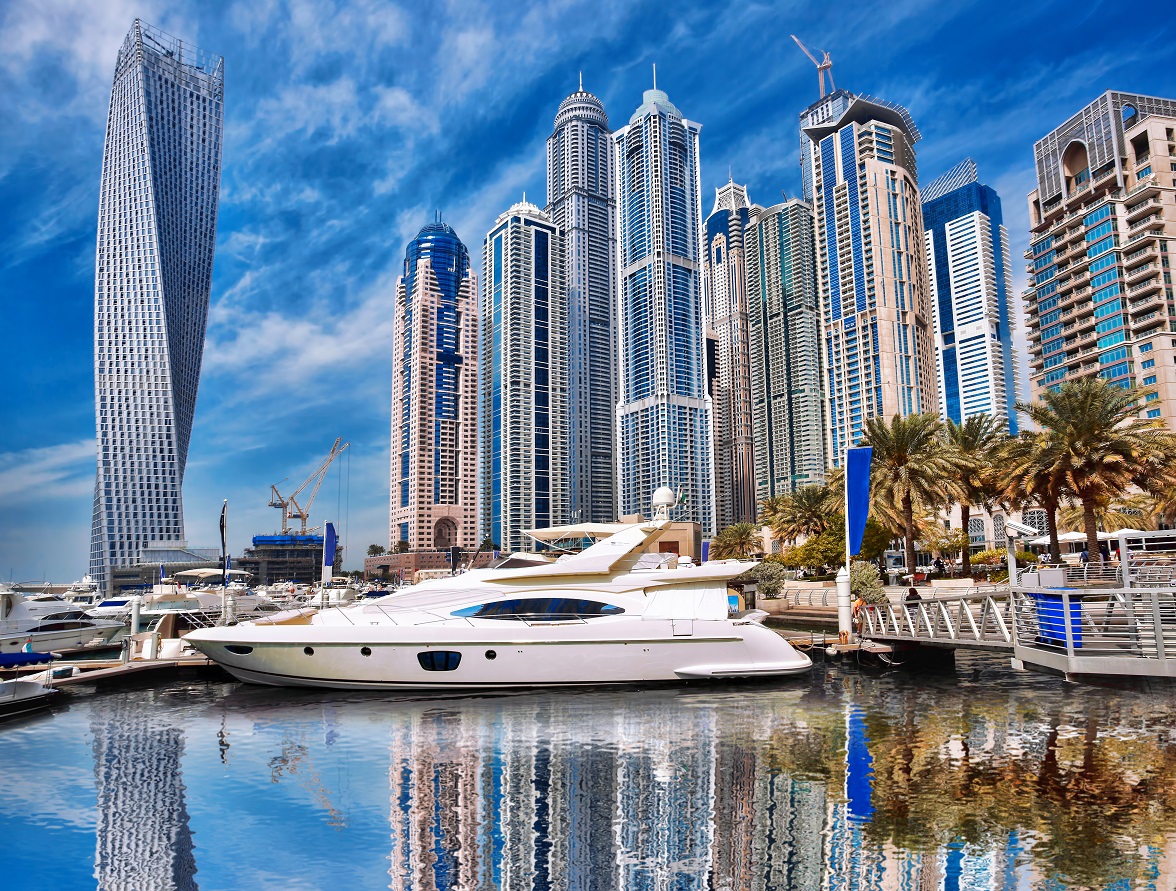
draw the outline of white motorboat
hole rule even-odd
[[[185,639],[241,680],[260,684],[355,689],[490,689],[555,685],[618,684],[705,678],[740,678],[791,675],[810,670],[811,660],[761,623],[765,613],[729,614],[727,581],[752,566],[746,562],[709,562],[699,566],[642,568],[646,548],[661,536],[669,523],[663,514],[657,520],[627,528],[575,555],[551,564],[505,569],[481,569],[412,586],[411,591],[336,609],[290,611],[231,626],[194,630]]]
[[[123,622],[91,619],[70,604],[57,598],[42,596],[26,597],[14,591],[0,590],[0,653],[13,653],[26,649],[26,645],[36,652],[75,648],[106,643],[125,627]]]
[[[59,694],[57,690],[33,681],[17,680],[0,681],[0,720],[21,716],[47,707],[52,704],[53,698]]]
[[[59,691],[43,685],[37,681],[26,678],[0,681],[0,720],[18,717],[47,707],[52,704]],[[0,654],[0,668],[8,669],[51,662],[53,655],[40,653]]]

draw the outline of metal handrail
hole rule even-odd
[[[1007,648],[1013,645],[1013,618],[1009,596],[994,590],[982,593],[938,597],[880,605],[867,605],[863,610],[862,636],[876,639],[953,643],[965,643],[975,646]]]

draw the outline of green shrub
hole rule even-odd
[[[867,604],[884,604],[888,602],[878,568],[875,564],[863,561],[853,561],[850,571],[851,595],[855,600],[860,594]]]
[[[971,564],[996,565],[1003,564],[1007,558],[1007,551],[1003,549],[990,549],[971,555],[970,560]],[[1037,562],[1037,556],[1029,552],[1019,551],[1015,555],[1018,565]]]

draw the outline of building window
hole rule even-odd
[[[986,543],[985,524],[983,518],[978,518],[974,517],[969,519],[968,532],[971,547],[983,549]]]

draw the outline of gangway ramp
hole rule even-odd
[[[920,600],[865,606],[861,636],[876,641],[917,643],[921,644],[1011,651],[1014,645],[1012,600],[1006,587],[924,597]]]

